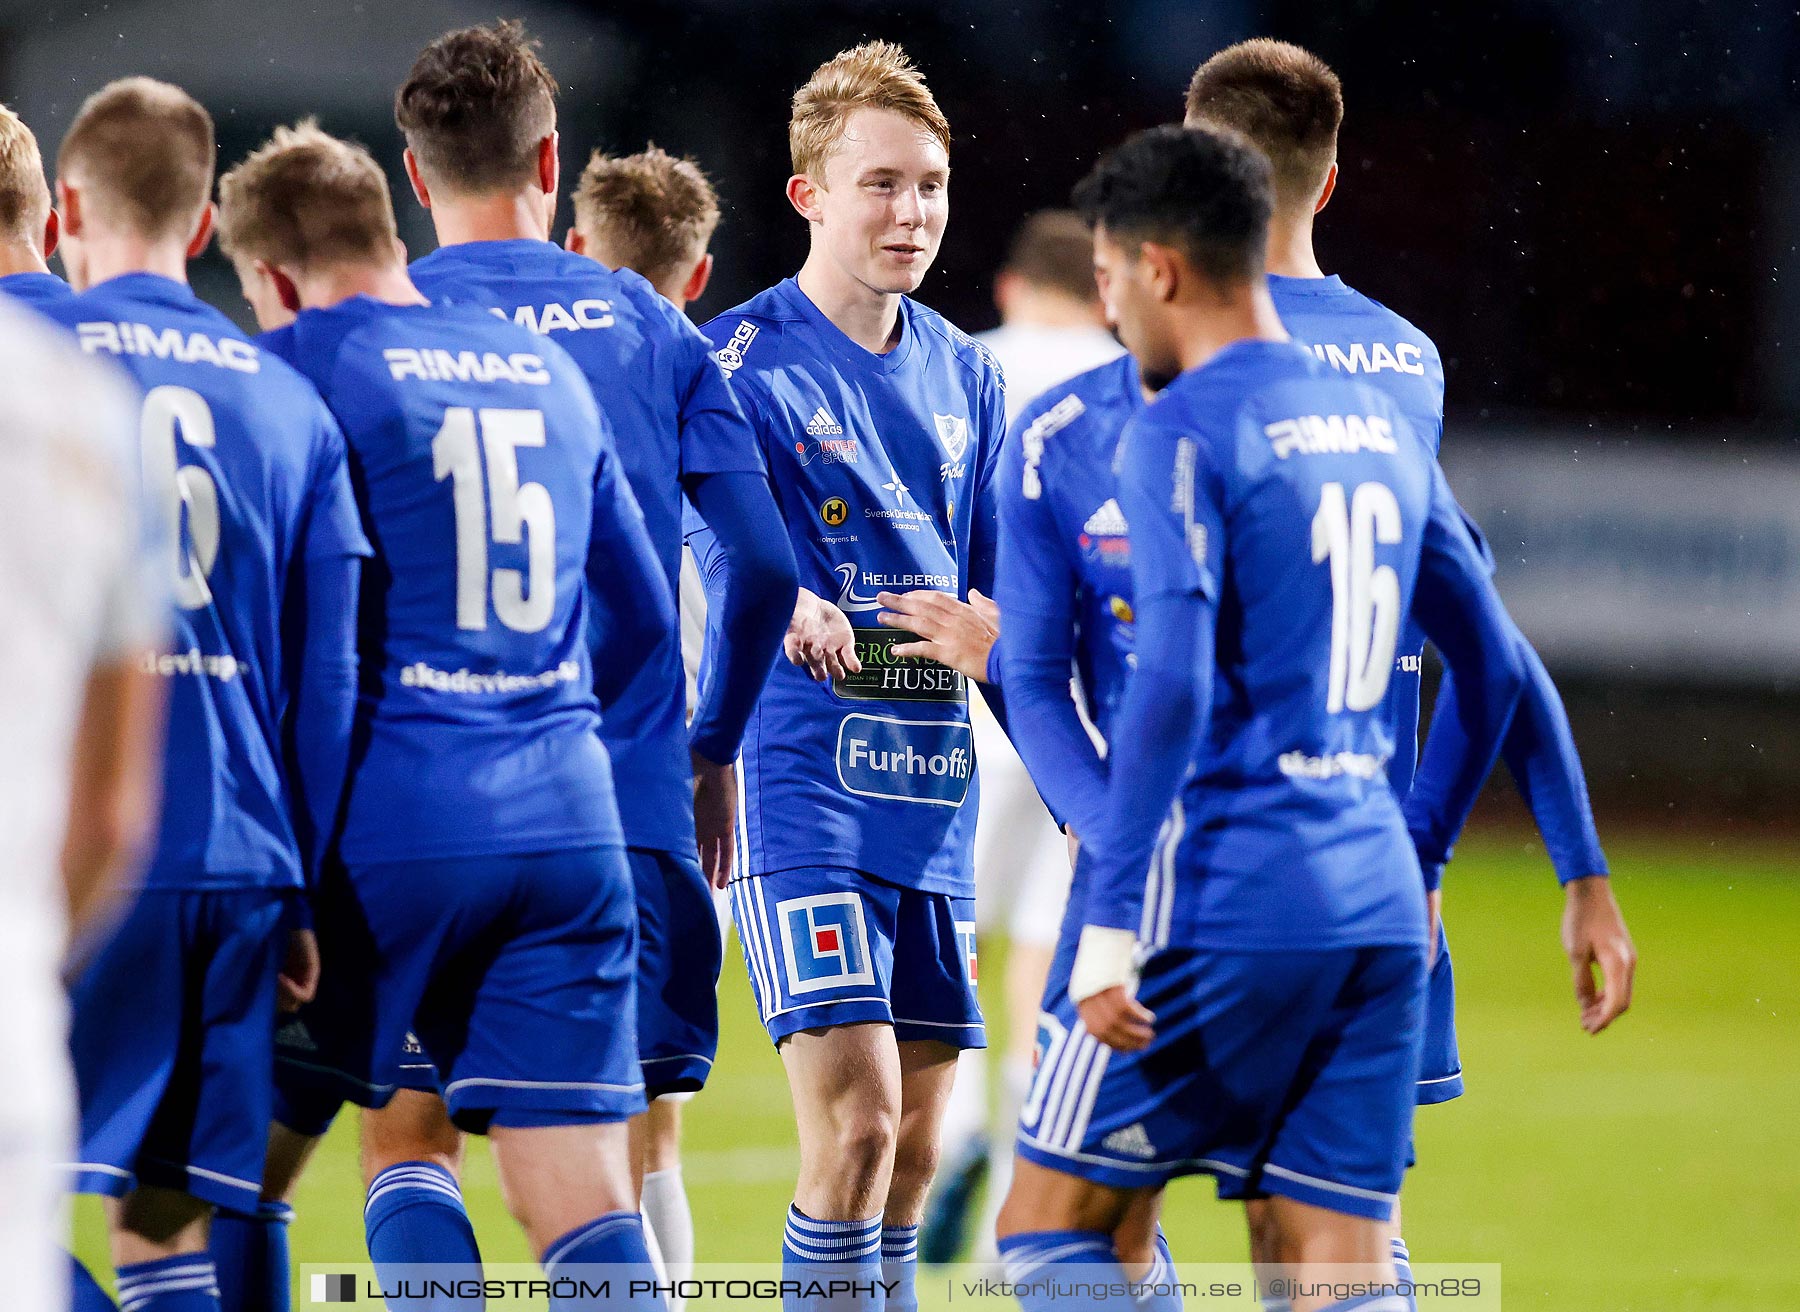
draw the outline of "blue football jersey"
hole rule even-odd
[[[586,630],[590,537],[639,518],[585,379],[555,344],[474,307],[395,305],[357,296],[329,309],[308,311],[268,340],[315,382],[345,431],[359,502],[377,556],[362,582],[359,731],[341,847],[349,864],[532,852],[622,842],[607,753],[601,742]]]
[[[736,398],[700,332],[644,279],[630,270],[616,271],[545,241],[521,239],[462,243],[441,248],[412,264],[414,283],[433,300],[480,305],[546,336],[566,350],[586,378],[611,428],[617,450],[672,592],[679,588],[683,478],[730,472],[763,473],[762,458]],[[685,713],[685,686],[678,640],[670,640],[604,710],[602,736],[611,754],[624,830],[630,846],[676,851],[693,849],[692,781]]]
[[[75,295],[73,289],[60,278],[46,272],[22,272],[0,277],[0,292],[25,303],[40,306],[68,300]]]
[[[1205,738],[1192,761],[1171,820],[1175,859],[1153,862],[1144,920],[1152,942],[1243,949],[1311,949],[1424,941],[1423,891],[1417,860],[1386,772],[1395,731],[1384,705],[1423,553],[1446,558],[1453,571],[1485,577],[1485,568],[1440,471],[1400,410],[1381,390],[1338,374],[1301,344],[1245,341],[1180,377],[1126,428],[1120,462],[1120,500],[1131,527],[1135,578],[1162,591],[1202,593],[1217,606],[1215,694]]]
[[[1366,380],[1387,394],[1435,457],[1439,450],[1443,425],[1445,379],[1440,354],[1431,339],[1400,315],[1349,287],[1339,277],[1301,278],[1272,275],[1267,280],[1278,312],[1291,336],[1312,348],[1315,356],[1341,372]],[[1389,711],[1396,728],[1396,748],[1387,770],[1395,792],[1403,798],[1410,790],[1417,764],[1424,634],[1409,618],[1397,651],[1397,666],[1389,692]]]
[[[143,457],[156,485],[172,487],[179,495],[180,536],[169,565],[177,606],[171,648],[153,661],[170,686],[163,797],[157,846],[144,882],[162,888],[282,887],[300,884],[301,864],[280,762],[285,693],[281,610],[297,565],[312,555],[367,555],[348,476],[342,435],[309,382],[250,342],[226,317],[197,299],[186,285],[146,272],[107,279],[79,296],[41,303],[40,311],[73,329],[85,350],[117,359],[145,391],[140,427]]]
[[[1123,427],[1145,404],[1135,359],[1123,356],[1050,389],[1020,412],[1008,437],[1001,464],[998,496],[1007,565],[999,579],[996,599],[1004,617],[1031,614],[1074,636],[1073,660],[1088,718],[1108,738],[1131,664],[1135,639],[1129,530],[1117,497],[1113,468]]]
[[[992,483],[1004,430],[1003,384],[985,350],[931,310],[903,297],[900,342],[888,354],[873,354],[849,339],[788,279],[706,325],[757,433],[798,564],[800,585],[841,607],[855,629],[863,674],[822,686],[797,667],[779,661],[747,729],[740,772],[745,803],[740,812],[748,875],[812,865],[848,866],[904,887],[970,896],[976,784],[964,679],[937,663],[891,655],[898,631],[877,625],[878,591],[929,588],[965,597],[970,586],[990,587],[996,534]]]

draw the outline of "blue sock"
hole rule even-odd
[[[72,1294],[71,1312],[118,1312],[117,1306],[102,1286],[79,1259],[71,1253],[69,1259]]]
[[[221,1312],[215,1266],[207,1253],[181,1255],[117,1267],[120,1312]]]
[[[1406,1312],[1417,1312],[1416,1298],[1413,1291],[1413,1276],[1408,1247],[1403,1237],[1396,1235],[1390,1241],[1392,1263],[1395,1269],[1396,1281],[1400,1285]]]
[[[291,1304],[288,1233],[293,1211],[285,1202],[263,1201],[253,1215],[220,1208],[212,1219],[208,1246],[215,1266],[221,1306],[236,1312],[289,1312]]]
[[[881,1269],[883,1281],[891,1286],[885,1297],[886,1312],[917,1312],[916,1272],[917,1268],[919,1225],[907,1226],[884,1225],[881,1230]]]
[[[366,1246],[383,1286],[412,1274],[424,1275],[410,1270],[423,1264],[460,1266],[468,1276],[479,1276],[482,1260],[456,1177],[441,1166],[421,1161],[398,1163],[381,1171],[370,1184],[364,1212]],[[480,1300],[445,1302],[443,1308],[480,1307]]]
[[[666,1307],[660,1293],[632,1293],[632,1281],[655,1281],[640,1213],[619,1211],[608,1213],[567,1233],[547,1247],[542,1259],[543,1269],[553,1282],[550,1312],[621,1312],[625,1309],[660,1310]],[[559,1296],[554,1283],[564,1274],[569,1281],[592,1286],[606,1280],[614,1294],[604,1297],[577,1290],[573,1296]],[[585,1280],[580,1268],[586,1266],[612,1268]]]
[[[1008,1282],[1026,1312],[1044,1312],[1071,1307],[1102,1309],[1123,1309],[1131,1306],[1131,1298],[1103,1299],[1071,1289],[1075,1285],[1094,1282],[1121,1283],[1127,1278],[1115,1255],[1112,1236],[1100,1231],[1067,1230],[1018,1233],[999,1240],[998,1246]]]
[[[875,1282],[882,1279],[882,1229],[880,1216],[859,1220],[822,1221],[813,1219],[790,1204],[783,1240],[783,1281],[800,1281],[807,1287],[801,1295],[784,1294],[784,1312],[881,1312],[885,1297]]]
[[[1133,1302],[1137,1312],[1181,1312],[1183,1302],[1180,1292],[1175,1286],[1178,1278],[1172,1254],[1165,1234],[1159,1225],[1156,1233],[1154,1258],[1151,1266],[1139,1282],[1140,1290]]]

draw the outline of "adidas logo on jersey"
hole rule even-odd
[[[1110,498],[1087,519],[1083,526],[1083,532],[1096,537],[1110,537],[1123,536],[1128,533],[1127,522],[1116,499]]]
[[[1141,1123],[1134,1123],[1106,1136],[1101,1146],[1114,1153],[1143,1160],[1150,1160],[1156,1158],[1157,1152]]]
[[[812,437],[839,436],[845,432],[843,428],[822,404],[814,413],[806,426],[806,432]]]

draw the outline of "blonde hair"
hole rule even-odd
[[[711,182],[692,159],[672,157],[651,143],[642,153],[614,158],[596,150],[583,172],[573,195],[576,228],[590,245],[603,247],[611,262],[631,269],[656,284],[682,271],[681,265],[702,255],[721,215]]]
[[[89,198],[90,213],[104,226],[122,225],[140,235],[153,238],[182,235],[193,225],[210,197],[216,157],[215,127],[208,111],[180,87],[145,77],[130,77],[110,83],[85,101],[62,141],[58,159],[58,176],[81,186]]]
[[[386,262],[395,258],[396,225],[386,176],[365,149],[327,134],[311,118],[291,127],[277,127],[271,139],[220,178],[220,241],[225,253],[234,260],[261,260],[301,268],[361,261]]]
[[[899,113],[929,132],[948,153],[950,142],[949,125],[918,69],[898,44],[875,40],[839,53],[819,67],[794,95],[789,130],[790,150],[794,172],[820,178],[825,162],[841,138],[847,118],[859,108],[879,108]]]
[[[0,236],[37,242],[41,240],[51,203],[38,144],[32,130],[10,109],[0,104]]]

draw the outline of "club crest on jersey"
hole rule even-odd
[[[968,447],[969,439],[968,421],[963,417],[933,413],[933,417],[939,439],[952,463],[960,460]]]
[[[838,892],[778,901],[774,909],[779,924],[789,994],[798,995],[849,985],[875,983],[861,898],[854,892]]]
[[[717,364],[728,377],[744,364],[744,354],[759,331],[757,325],[748,320],[742,320],[736,327],[726,345],[716,351],[714,357]]]

